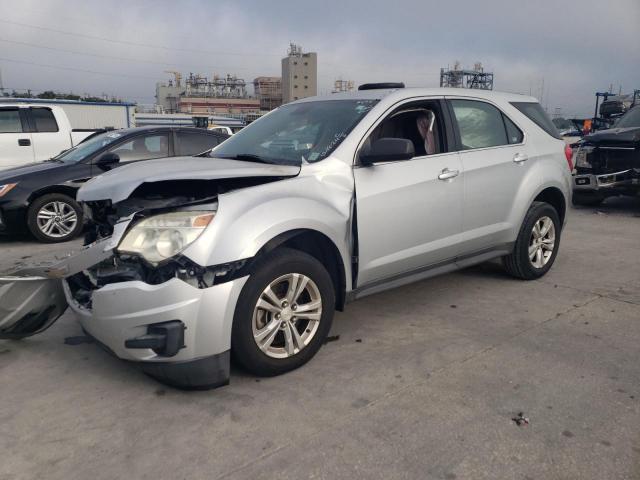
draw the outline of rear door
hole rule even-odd
[[[464,174],[463,228],[463,241],[461,245],[461,255],[468,255],[498,246],[509,241],[509,232],[514,227],[510,223],[509,216],[517,192],[531,165],[528,156],[528,151],[523,130],[518,126],[494,104],[477,99],[459,98],[452,98],[448,100],[456,132]]]
[[[208,133],[201,132],[183,131],[179,130],[175,132],[176,137],[175,150],[175,156],[193,156],[211,149],[218,145],[220,142],[220,136]]]
[[[32,107],[28,109],[31,128],[31,132],[35,161],[41,161],[46,160],[57,155],[61,152],[71,147],[71,141],[70,132],[61,131],[54,114],[51,109],[44,107]]]
[[[170,139],[170,130],[159,132],[152,132],[131,137],[116,145],[107,150],[103,155],[107,153],[114,153],[118,155],[120,159],[119,163],[113,166],[122,165],[130,162],[170,157],[170,151],[169,143]],[[101,155],[94,160],[94,164],[99,158]]]
[[[458,153],[450,150],[447,132],[449,128],[444,102],[437,100],[411,101],[394,109],[375,127],[362,144],[361,151],[378,138],[405,138],[414,141],[416,156],[410,160],[383,162],[368,166],[356,166],[354,170],[357,212],[358,252],[358,287],[366,287],[398,277],[408,276],[421,270],[455,258],[462,225],[462,198],[463,194],[462,167]],[[428,147],[419,129],[420,118],[435,113],[433,137],[436,144]]]
[[[0,107],[0,170],[7,168],[18,166],[33,162],[34,158],[33,146],[28,124],[25,115],[22,111],[27,109],[21,109],[17,107]]]

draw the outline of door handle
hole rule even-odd
[[[528,160],[528,156],[526,154],[516,153],[513,158],[513,161],[516,163],[522,163]]]
[[[459,171],[457,170],[449,170],[448,168],[444,168],[438,176],[439,181],[440,180],[446,180],[451,179],[459,175]]]
[[[31,144],[31,140],[29,139],[18,139],[18,145],[21,146],[30,146]]]

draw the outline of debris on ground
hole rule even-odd
[[[360,338],[359,338],[354,341],[357,343],[362,343],[362,339]]]
[[[515,422],[517,426],[528,426],[529,424],[529,420],[526,416],[525,418],[523,412],[519,412],[516,417],[512,418],[512,422],[513,420]]]
[[[331,342],[332,342],[336,341],[340,339],[340,335],[336,335],[334,336],[329,336],[325,338],[324,344]]]

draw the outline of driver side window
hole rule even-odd
[[[414,144],[415,157],[422,157],[446,152],[445,144],[443,136],[444,130],[443,119],[437,101],[415,103],[398,108],[377,126],[367,139],[363,147],[363,151],[369,149],[374,142],[382,138],[393,138],[410,140]]]
[[[169,156],[168,145],[168,134],[156,134],[158,135],[140,136],[136,137],[117,146],[108,152],[118,154],[121,163],[124,162],[161,158]]]

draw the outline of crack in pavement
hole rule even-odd
[[[604,294],[583,289],[576,287],[555,282],[551,282],[543,280],[538,280],[542,283],[546,285],[556,286],[558,287],[570,289],[584,294],[596,295],[601,298],[605,298],[610,300],[628,304],[636,306],[640,306],[640,303],[630,300],[626,300],[610,296],[610,294]],[[617,288],[623,288],[622,286]]]

